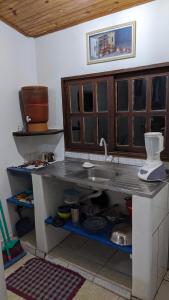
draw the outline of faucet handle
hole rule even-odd
[[[111,155],[109,155],[106,160],[108,162],[112,162],[113,160],[113,156]]]

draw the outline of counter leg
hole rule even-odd
[[[48,178],[38,175],[34,174],[32,175],[33,191],[34,196],[35,218],[35,222],[36,238],[38,251],[39,250],[47,253],[64,239],[69,233],[64,230],[60,228],[55,228],[49,225],[46,225],[44,221],[47,217],[55,215],[57,206],[60,205],[61,201],[62,201],[60,185],[55,178]]]

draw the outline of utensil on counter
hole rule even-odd
[[[127,223],[122,223],[115,225],[113,228],[110,240],[114,243],[123,246],[128,246],[132,244],[132,230],[131,226]]]

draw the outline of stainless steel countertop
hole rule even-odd
[[[60,180],[77,184],[88,188],[114,191],[121,192],[128,194],[137,195],[146,197],[151,198],[155,196],[161,189],[167,183],[161,182],[145,182],[139,179],[137,175],[138,173],[139,167],[130,165],[110,163],[111,162],[89,161],[97,167],[101,167],[104,168],[110,172],[114,172],[119,174],[112,179],[108,181],[102,182],[101,183],[89,181],[86,177],[82,179],[75,174],[85,169],[81,166],[87,160],[71,158],[65,158],[65,161],[59,161],[51,165],[32,173],[38,175],[45,177],[54,177]]]

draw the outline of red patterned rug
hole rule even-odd
[[[65,268],[59,265],[56,265],[45,260],[37,258],[33,258],[26,262],[23,266],[18,269],[6,279],[7,286],[8,290],[9,290],[22,297],[27,300],[72,300],[85,280],[81,275],[75,272]]]

